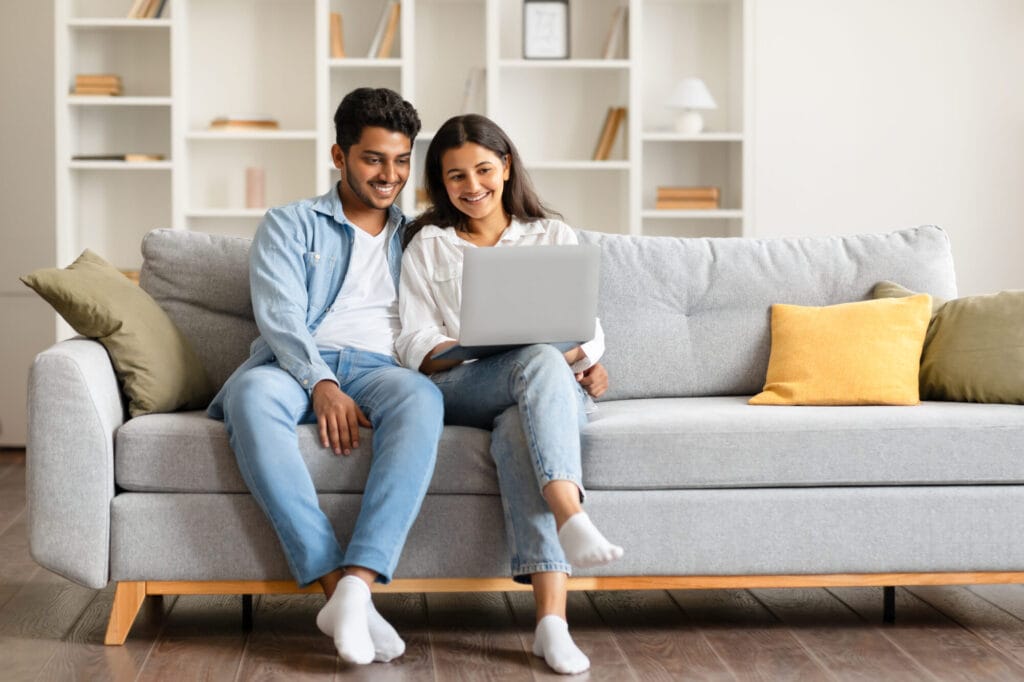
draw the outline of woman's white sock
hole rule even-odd
[[[332,596],[317,615],[317,625],[321,631],[332,637],[340,657],[347,662],[359,664],[367,664],[373,661],[375,656],[374,644],[370,634],[368,610],[372,607],[370,590],[364,581],[355,576],[345,576],[339,582]]]
[[[533,646],[533,652],[536,656],[544,658],[547,663],[554,671],[564,674],[576,674],[588,670],[590,666],[590,662],[588,658],[576,645],[569,632],[567,621],[555,615],[544,616],[538,623],[535,632],[535,638]]]
[[[558,539],[570,563],[575,567],[584,568],[602,565],[617,559],[623,555],[623,548],[610,543],[596,527],[585,512],[578,512],[569,518],[558,532]]]

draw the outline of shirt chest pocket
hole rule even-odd
[[[457,313],[461,306],[461,293],[462,263],[437,267],[432,275],[434,293],[439,304],[448,306]]]
[[[306,288],[310,309],[321,310],[329,303],[328,299],[335,272],[336,256],[327,256],[318,252],[306,252],[303,257],[306,271]]]

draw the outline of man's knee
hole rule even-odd
[[[290,387],[282,378],[295,381],[280,368],[267,366],[254,368],[242,374],[233,381],[225,398],[224,407],[225,421],[231,423],[253,422],[260,423],[278,411],[285,409],[282,399]]]

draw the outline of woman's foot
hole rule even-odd
[[[579,512],[569,517],[558,532],[558,539],[570,563],[575,567],[584,568],[598,566],[608,563],[621,557],[624,551],[622,547],[610,543],[594,525],[585,512]]]
[[[576,674],[589,670],[590,662],[587,656],[576,646],[569,632],[567,622],[563,619],[554,615],[544,616],[538,623],[535,632],[535,638],[533,646],[533,652],[536,656],[544,658],[547,663],[554,671],[564,674]]]

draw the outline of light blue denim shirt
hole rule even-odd
[[[356,226],[346,219],[336,185],[322,196],[299,201],[269,210],[258,228],[250,250],[250,282],[253,313],[261,335],[252,343],[250,357],[229,378],[210,404],[207,415],[217,419],[223,419],[223,401],[233,380],[243,372],[253,367],[274,362],[287,371],[309,392],[321,380],[337,380],[333,372],[321,358],[313,336],[340,291],[348,269]],[[401,238],[407,219],[394,204],[389,210],[388,229],[388,263],[397,291],[399,284],[401,257]]]

